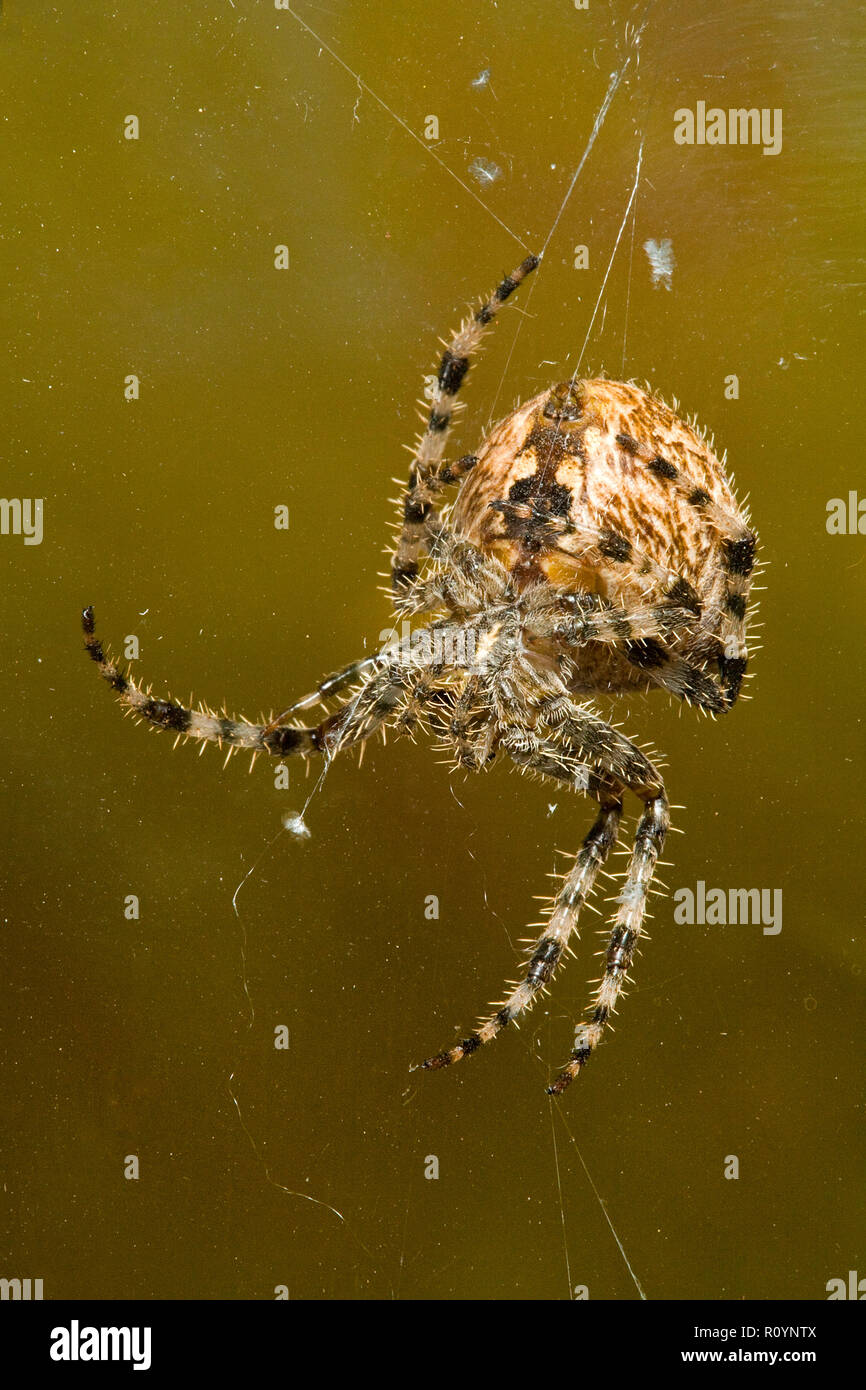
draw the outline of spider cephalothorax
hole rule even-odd
[[[427,724],[464,768],[477,771],[504,754],[520,767],[590,795],[600,805],[596,820],[552,901],[519,983],[471,1035],[424,1063],[429,1070],[444,1067],[477,1050],[528,1008],[553,975],[617,835],[626,789],[643,805],[592,1008],[577,1028],[572,1057],[548,1090],[559,1094],[593,1054],[617,1001],[641,935],[649,887],[668,827],[668,804],[661,775],[641,751],[580,697],[658,687],[715,714],[735,703],[746,671],[745,618],[756,543],[709,442],[665,403],[633,384],[598,379],[563,382],[515,409],[472,454],[446,465],[443,458],[454,402],[487,324],[539,260],[529,256],[455,333],[440,363],[425,431],[415,447],[391,571],[397,615],[429,617],[407,639],[339,670],[277,719],[260,726],[153,698],[107,658],[95,634],[92,608],[84,611],[87,650],[123,703],[152,724],[186,737],[278,756],[331,756],[388,726],[403,734]],[[311,728],[283,722],[288,717],[349,690],[336,711]],[[445,489],[459,486],[452,507],[443,507]]]

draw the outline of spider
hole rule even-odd
[[[747,669],[746,620],[756,541],[709,441],[659,398],[632,383],[572,377],[520,405],[486,437],[477,453],[446,463],[444,454],[457,399],[473,355],[499,309],[540,261],[530,255],[460,327],[447,345],[431,392],[426,427],[415,443],[390,572],[397,617],[427,616],[426,626],[409,627],[409,636],[330,675],[282,714],[260,725],[154,697],[103,652],[90,606],[82,612],[86,650],[123,705],[150,724],[196,740],[275,757],[329,758],[387,728],[408,736],[424,725],[451,751],[455,765],[477,772],[501,756],[553,783],[582,792],[598,803],[597,817],[548,906],[520,978],[473,1033],[422,1063],[429,1070],[444,1068],[476,1052],[524,1014],[551,980],[578,926],[579,915],[618,836],[625,792],[633,793],[641,807],[628,868],[610,929],[601,977],[566,1064],[547,1089],[559,1095],[591,1058],[614,1011],[642,934],[650,885],[670,822],[663,777],[644,752],[596,711],[586,697],[660,688],[714,715],[735,704]],[[298,714],[342,695],[336,710],[305,728],[294,722]],[[459,489],[448,506],[446,489]]]

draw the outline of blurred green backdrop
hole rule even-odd
[[[580,1284],[595,1298],[824,1298],[826,1281],[862,1264],[862,735],[864,536],[827,534],[826,503],[866,485],[856,446],[861,389],[862,142],[855,4],[659,2],[549,248],[529,305],[515,300],[471,375],[455,453],[476,446],[488,419],[574,370],[645,143],[642,176],[583,367],[647,380],[713,430],[751,504],[767,565],[753,699],[715,724],[651,698],[617,707],[628,732],[663,749],[675,818],[666,883],[783,890],[784,928],[676,926],[671,899],[661,899],[614,1035],[555,1110],[543,1087],[568,1050],[600,942],[590,917],[579,952],[525,1026],[451,1074],[409,1072],[501,993],[558,851],[575,851],[593,809],[496,767],[484,778],[450,778],[429,746],[393,743],[334,765],[309,807],[310,841],[277,835],[283,810],[299,810],[313,781],[276,790],[271,768],[204,758],[125,722],[82,653],[77,614],[90,601],[107,640],[138,635],[142,670],[157,690],[221,701],[253,718],[306,692],[321,674],[375,646],[390,613],[377,576],[423,378],[464,307],[548,235],[640,5],[537,1],[296,5],[297,17],[264,0],[181,6],[7,1],[0,21],[3,496],[45,498],[43,544],[0,536],[3,571],[2,1140],[2,1276],[43,1278],[46,1297],[271,1298],[277,1285],[302,1298],[565,1298]],[[783,151],[676,146],[673,111],[698,103],[783,109]],[[671,237],[677,263],[670,290],[653,286],[643,241]],[[421,147],[428,116],[439,119],[437,154],[462,186]],[[274,530],[276,505],[290,507],[289,531]],[[289,247],[289,270],[274,270],[275,245]],[[126,895],[139,896],[140,920],[124,919]],[[140,139],[122,138],[127,115],[140,118]],[[124,400],[124,378],[135,373],[141,399]],[[739,1156],[739,1180],[724,1179],[726,1156]],[[574,269],[575,246],[589,247],[589,269]],[[501,171],[479,183],[476,159]]]

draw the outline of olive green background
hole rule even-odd
[[[568,1052],[601,941],[590,916],[578,952],[525,1025],[450,1074],[409,1071],[499,997],[559,852],[575,852],[592,806],[497,766],[481,778],[452,777],[428,743],[390,742],[335,763],[308,808],[309,841],[278,834],[283,810],[299,810],[314,782],[293,766],[289,791],[274,788],[272,767],[203,756],[125,721],[82,653],[77,614],[91,602],[106,641],[137,634],[145,679],[249,715],[283,707],[340,664],[374,648],[390,614],[378,574],[423,378],[464,308],[547,236],[639,7],[561,0],[297,5],[297,12],[394,114],[271,0],[215,0],[186,6],[6,1],[0,23],[3,496],[45,498],[43,545],[0,536],[3,593],[2,1118],[0,1276],[43,1278],[46,1298],[271,1298],[280,1284],[295,1298],[565,1298],[579,1284],[598,1300],[679,1297],[824,1299],[827,1280],[866,1270],[862,1235],[863,612],[866,536],[828,536],[826,502],[866,488],[861,451],[862,114],[854,3],[658,3],[534,283],[506,309],[469,381],[454,454],[476,447],[488,420],[574,370],[646,138],[634,227],[627,225],[582,367],[647,380],[713,431],[751,505],[766,565],[752,699],[716,723],[655,697],[620,703],[615,714],[633,736],[662,749],[675,817],[666,883],[783,890],[784,928],[676,926],[671,898],[661,898],[615,1030],[576,1086],[553,1108],[543,1089]],[[783,152],[674,145],[674,110],[696,104],[783,108]],[[672,291],[653,287],[642,242],[669,235],[677,258]],[[465,189],[421,147],[427,116],[440,120],[439,155]],[[468,171],[478,157],[502,169],[485,188]],[[126,115],[140,117],[139,141],[121,138]],[[125,895],[140,897],[140,921],[124,919]],[[276,505],[290,507],[289,532],[273,529]],[[128,373],[142,380],[137,403],[122,396]],[[290,270],[273,269],[276,244],[289,246]],[[724,1179],[726,1156],[739,1156],[739,1180]],[[589,270],[573,268],[578,244],[589,246]]]

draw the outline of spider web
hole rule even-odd
[[[628,74],[636,75],[640,63],[641,43],[655,7],[655,0],[635,7],[622,32],[613,36],[617,58],[582,149],[565,184],[561,200],[543,231],[528,240],[512,228],[478,192],[410,126],[405,117],[382,97],[361,72],[352,67],[322,31],[322,22],[309,23],[309,12],[319,7],[304,5],[304,16],[293,6],[284,8],[303,38],[318,46],[318,51],[350,77],[358,91],[351,118],[357,122],[361,96],[367,97],[385,113],[389,120],[437,166],[434,175],[459,186],[462,197],[480,205],[493,224],[525,252],[535,250],[543,262],[521,297],[519,311],[508,319],[515,325],[510,330],[501,324],[499,334],[510,336],[504,364],[490,411],[493,419],[504,390],[513,358],[540,277],[544,275],[543,256],[551,247],[603,130],[608,115]],[[552,1183],[560,1217],[566,1297],[575,1297],[567,1213],[562,1181],[563,1164],[576,1160],[640,1300],[647,1296],[579,1145],[565,1105],[557,1099],[549,1104]],[[622,370],[625,375],[636,205],[643,173],[645,146],[644,125],[654,89],[651,84],[642,116],[637,122],[634,170],[601,281],[572,370],[572,381],[578,376],[601,312],[604,332],[610,277],[630,221],[631,229],[625,304],[622,325]],[[256,1014],[247,981],[247,931],[238,901],[242,890],[279,843],[290,832],[307,834],[306,818],[313,801],[322,794],[332,763],[327,755],[300,811],[266,843],[238,883],[231,899],[241,932],[242,980],[251,1029]],[[375,1257],[358,1235],[355,1220],[323,1199],[276,1180],[244,1115],[235,1085],[235,1067],[225,1083],[240,1124],[268,1183],[287,1195],[320,1206],[343,1224],[352,1240],[371,1262]],[[411,1199],[407,1197],[402,1244],[391,1294],[398,1298],[406,1256]],[[546,1078],[548,1066],[535,1054],[535,1059]],[[531,1045],[523,1036],[520,1040],[529,1052]],[[416,1128],[420,1133],[420,1110],[418,1106]]]

